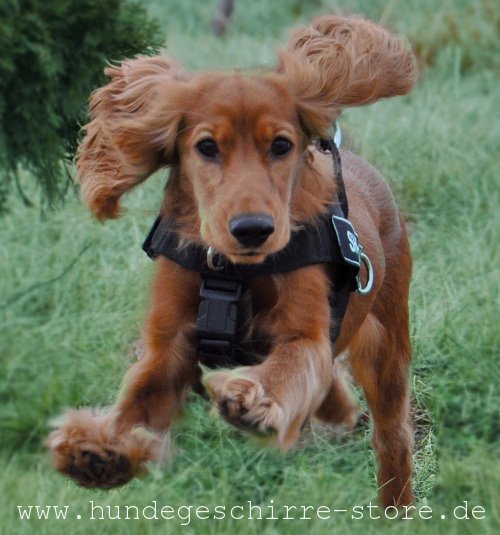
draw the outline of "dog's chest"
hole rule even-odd
[[[250,327],[247,332],[252,342],[253,347],[256,353],[263,356],[269,352],[273,344],[273,338],[274,334],[272,328],[274,324],[273,316],[277,311],[277,307],[279,300],[282,275],[272,275],[274,276],[257,277],[251,281],[248,291],[244,297],[244,309],[243,313],[247,315],[246,321],[249,321]]]

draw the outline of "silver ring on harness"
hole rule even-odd
[[[373,287],[374,277],[374,272],[372,264],[368,256],[363,252],[360,253],[360,258],[365,266],[367,271],[367,279],[366,283],[364,287],[362,285],[361,279],[359,275],[356,277],[357,283],[357,292],[362,295],[367,295],[371,291]]]
[[[214,261],[215,259],[215,253],[216,255],[214,248],[210,246],[207,251],[207,264],[208,268],[215,271],[219,271],[223,269],[224,265],[219,265]]]

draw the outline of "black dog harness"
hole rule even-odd
[[[172,260],[186,269],[197,272],[201,275],[200,300],[196,329],[198,357],[201,363],[208,367],[251,365],[258,362],[247,334],[248,321],[251,317],[251,298],[249,294],[249,281],[255,277],[272,275],[291,271],[315,264],[323,263],[328,265],[334,291],[330,295],[331,322],[330,333],[332,344],[337,340],[351,291],[357,290],[367,294],[373,281],[373,273],[369,259],[363,252],[356,233],[348,218],[348,203],[342,176],[340,156],[334,140],[318,140],[315,145],[321,152],[331,152],[337,189],[332,205],[312,223],[305,224],[292,233],[290,241],[283,249],[269,256],[261,264],[234,264],[211,248],[195,243],[182,244],[176,221],[166,216],[158,216],[143,245],[145,251],[152,260],[160,255]],[[362,260],[368,269],[368,283],[362,288],[358,276]]]

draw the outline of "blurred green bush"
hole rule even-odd
[[[145,9],[137,3],[126,0],[1,0],[0,5],[0,141],[0,214],[6,211],[7,199],[15,184],[26,203],[31,202],[22,191],[19,181],[20,169],[29,170],[38,184],[42,204],[49,207],[62,198],[69,183],[69,175],[64,163],[74,156],[80,126],[85,123],[86,102],[90,91],[103,81],[103,69],[107,61],[114,61],[139,54],[151,54],[157,52],[164,40],[156,22],[149,19]]]

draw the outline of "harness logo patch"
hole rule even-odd
[[[360,267],[360,254],[362,249],[359,243],[358,237],[350,221],[340,216],[332,215],[332,222],[343,259],[348,263],[358,268]]]
[[[359,250],[359,247],[357,238],[355,234],[348,230],[347,232],[347,236],[349,241],[349,246],[352,252],[358,254]]]

